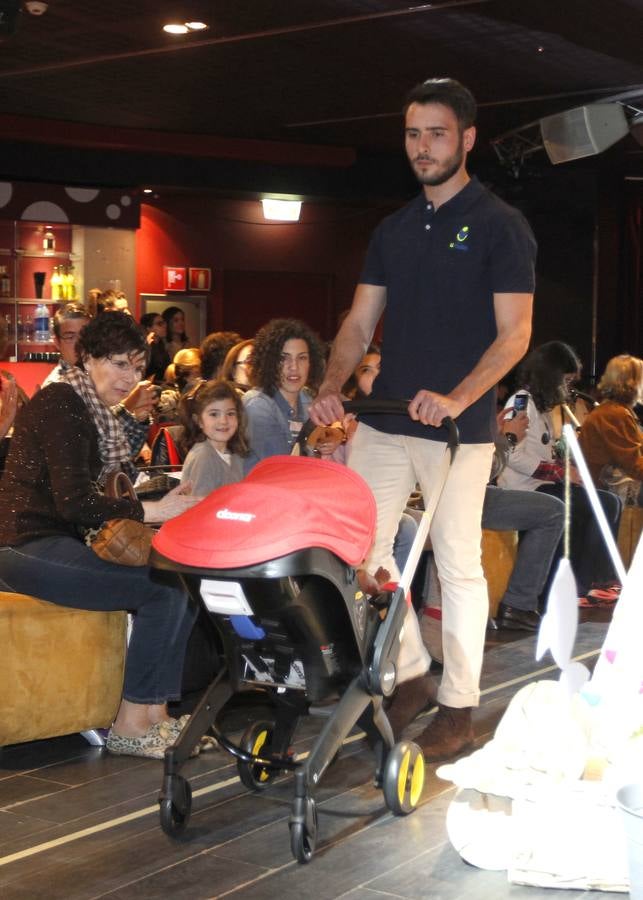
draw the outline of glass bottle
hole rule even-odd
[[[76,298],[76,292],[75,273],[73,264],[68,267],[68,300],[73,302]]]
[[[55,301],[62,299],[62,279],[59,266],[54,267],[50,281],[51,295],[51,299]]]
[[[7,272],[7,266],[0,266],[0,296],[5,297],[11,297],[11,280]]]
[[[43,237],[43,247],[44,255],[47,256],[53,255],[55,251],[55,237],[53,232],[50,226],[45,226],[45,231]]]

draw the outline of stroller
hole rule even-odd
[[[236,757],[239,777],[248,789],[260,792],[280,771],[294,770],[294,799],[289,824],[292,854],[302,864],[314,855],[318,831],[314,791],[354,726],[364,729],[375,756],[375,783],[382,788],[387,806],[396,815],[407,815],[418,805],[424,782],[424,760],[419,746],[406,740],[396,743],[383,704],[395,688],[401,635],[407,612],[407,593],[440,493],[426,511],[399,585],[369,598],[361,591],[355,574],[372,544],[376,519],[375,500],[361,476],[344,466],[318,459],[276,456],[261,461],[242,482],[218,489],[186,513],[164,524],[154,539],[151,563],[157,568],[178,572],[194,602],[206,605],[224,650],[225,664],[200,701],[174,746],[166,750],[160,804],[161,827],[172,837],[184,831],[191,814],[191,788],[179,771],[205,732],[213,733],[222,747]],[[273,712],[270,720],[251,723],[237,746],[214,727],[218,714],[233,695],[258,690],[266,694]],[[288,753],[299,718],[307,714],[311,705],[338,701],[304,762]],[[363,401],[346,405],[347,411],[407,412],[405,401]],[[445,453],[444,480],[457,445],[457,428],[448,421],[450,452]]]

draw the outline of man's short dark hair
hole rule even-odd
[[[451,109],[463,130],[475,124],[477,110],[475,98],[467,88],[456,80],[449,78],[433,78],[416,85],[407,96],[403,110],[405,116],[410,105],[414,103],[423,104],[438,103]]]
[[[90,315],[84,306],[78,303],[69,303],[57,310],[54,316],[54,334],[60,340],[62,331],[62,324],[65,320],[85,318],[89,319]]]

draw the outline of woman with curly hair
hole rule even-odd
[[[508,454],[506,466],[498,477],[498,485],[503,488],[538,491],[564,499],[564,462],[559,455],[559,443],[552,418],[553,407],[567,401],[573,385],[580,375],[581,363],[575,351],[568,345],[559,341],[550,341],[534,349],[524,360],[516,377],[521,389],[506,402],[507,415],[511,416],[519,398],[526,402],[528,425],[526,436]],[[580,595],[585,599],[583,605],[616,600],[619,590],[613,565],[606,550],[578,470],[571,465],[571,543],[570,556]],[[599,497],[612,531],[616,539],[622,506],[618,498],[606,491],[599,491]]]
[[[325,361],[323,343],[304,322],[294,319],[274,319],[260,329],[255,338],[252,372],[253,389],[247,392],[243,399],[247,417],[250,452],[245,462],[246,474],[260,459],[279,454],[290,454],[301,427],[308,418],[308,411],[314,395],[323,377]]]
[[[617,494],[628,505],[643,505],[643,431],[632,408],[643,400],[643,359],[624,354],[610,359],[597,387],[603,399],[599,406],[595,407],[584,420],[580,437],[580,443],[591,474],[596,484]]]

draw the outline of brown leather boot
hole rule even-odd
[[[420,734],[412,740],[422,748],[426,762],[436,762],[446,760],[463,753],[472,747],[474,740],[474,735],[472,721],[472,708],[454,708],[440,705],[434,718]]]
[[[386,709],[387,716],[391,725],[396,740],[398,740],[403,730],[422,712],[432,707],[436,702],[438,685],[430,675],[426,674],[403,683],[397,688]]]

